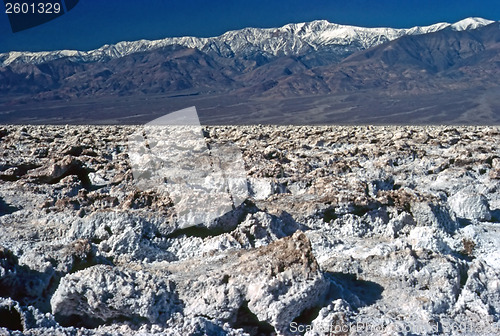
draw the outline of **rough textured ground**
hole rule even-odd
[[[239,207],[217,220],[186,229],[176,225],[176,213],[169,196],[154,189],[140,190],[134,183],[127,152],[127,137],[138,127],[90,126],[0,126],[0,335],[204,335],[323,335],[328,333],[340,335],[492,335],[500,333],[500,128],[490,127],[282,127],[262,126],[205,128],[204,136],[209,145],[233,143],[242,151],[250,195]]]

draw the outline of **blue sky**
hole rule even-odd
[[[493,20],[500,20],[500,1],[496,0],[467,1],[459,0],[378,0],[341,0],[288,0],[284,1],[266,0],[245,1],[239,0],[81,0],[72,11],[48,23],[17,33],[11,33],[7,16],[2,9],[0,16],[0,52],[30,50],[34,51],[45,50],[68,49],[87,50],[97,48],[107,43],[114,43],[125,40],[156,39],[172,36],[199,36],[203,37],[219,35],[228,30],[250,27],[277,27],[288,23],[325,19],[331,22],[370,27],[380,26],[393,27],[408,27],[446,21],[455,22],[466,17],[477,16]]]

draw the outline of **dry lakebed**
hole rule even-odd
[[[204,126],[201,135],[208,148],[230,146],[240,154],[244,185],[243,196],[218,218],[209,217],[210,209],[196,217],[182,207],[182,201],[162,189],[161,182],[140,185],[132,168],[129,138],[140,126],[0,126],[0,335],[442,335],[500,335],[500,128],[472,126]],[[192,193],[189,207],[212,208],[205,196]],[[196,152],[183,160],[196,163]],[[184,146],[179,138],[178,151]]]

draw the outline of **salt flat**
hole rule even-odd
[[[2,334],[53,335],[107,335],[132,334],[193,335],[324,334],[329,331],[353,335],[411,335],[475,335],[498,334],[500,326],[500,127],[401,126],[205,126],[202,135],[209,149],[228,146],[241,152],[248,194],[244,201],[219,218],[191,226],[179,222],[178,205],[161,185],[138,185],[130,160],[129,136],[142,126],[4,126],[0,126],[0,329]]]

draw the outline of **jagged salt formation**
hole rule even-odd
[[[329,330],[347,330],[350,335],[384,334],[389,335],[475,335],[498,334],[500,314],[500,156],[499,149],[500,129],[496,127],[322,127],[226,126],[205,128],[205,139],[211,148],[229,143],[241,151],[247,176],[249,196],[241,205],[219,218],[191,227],[180,226],[170,196],[154,186],[140,188],[135,184],[128,154],[128,137],[138,128],[126,126],[1,126],[0,133],[0,332],[7,335],[117,335],[124,334],[199,335],[224,335],[293,334],[322,335]]]

